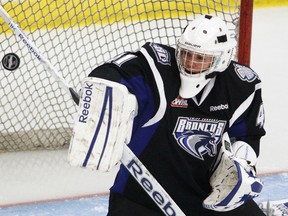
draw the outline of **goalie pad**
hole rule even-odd
[[[103,79],[91,77],[88,77],[83,80],[79,108],[75,120],[72,137],[70,143],[68,155],[68,161],[72,166],[85,167],[105,172],[110,170],[119,163],[123,153],[123,145],[128,144],[130,141],[133,124],[133,120],[137,113],[137,101],[135,96],[129,92],[125,86],[121,84]]]
[[[263,184],[260,179],[255,176],[254,168],[248,164],[248,162],[244,159],[236,158],[233,153],[232,148],[229,137],[227,133],[224,133],[222,140],[222,145],[212,172],[210,179],[210,184],[212,188],[212,192],[203,202],[203,207],[216,211],[223,212],[232,210],[240,206],[246,201],[254,198],[258,196],[262,190]],[[252,152],[254,150],[251,148]]]

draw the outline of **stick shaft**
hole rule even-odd
[[[147,193],[151,198],[155,202],[165,215],[170,216],[186,216],[183,212],[175,202],[160,184],[152,175],[138,158],[130,149],[127,145],[124,145],[124,152],[121,161],[122,163],[134,178]]]

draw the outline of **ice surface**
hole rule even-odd
[[[5,208],[0,209],[0,215],[11,216],[89,216],[93,215],[102,216],[106,216],[107,212],[108,204],[108,196],[93,196],[95,197],[77,199],[75,200],[69,200],[54,202],[45,203],[22,206],[18,206]],[[254,200],[258,203],[263,202],[269,200],[273,201],[276,200],[286,199],[288,194],[288,174],[279,174],[277,175],[267,176],[261,178],[264,183],[264,188],[260,196]]]

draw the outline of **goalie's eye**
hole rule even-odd
[[[214,56],[203,54],[186,50],[182,50],[181,53],[181,63],[183,66],[187,74],[195,74],[203,72],[209,69],[212,65],[214,61]]]

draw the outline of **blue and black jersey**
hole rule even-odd
[[[232,61],[227,69],[213,77],[200,93],[192,98],[183,98],[179,96],[180,78],[175,56],[175,49],[164,45],[152,43],[146,43],[141,49],[135,52],[127,52],[100,66],[91,72],[89,76],[99,77],[117,82],[126,86],[130,92],[136,96],[138,103],[138,114],[134,121],[132,137],[128,145],[157,180],[185,213],[187,215],[201,214],[202,202],[212,191],[209,182],[210,174],[210,169],[217,155],[221,142],[221,138],[224,132],[228,132],[232,140],[241,140],[250,144],[258,156],[260,139],[265,134],[264,125],[264,112],[261,94],[261,81],[258,76],[251,68]],[[131,201],[158,211],[158,208],[142,188],[133,178],[125,168],[121,166],[110,192],[121,194]]]

